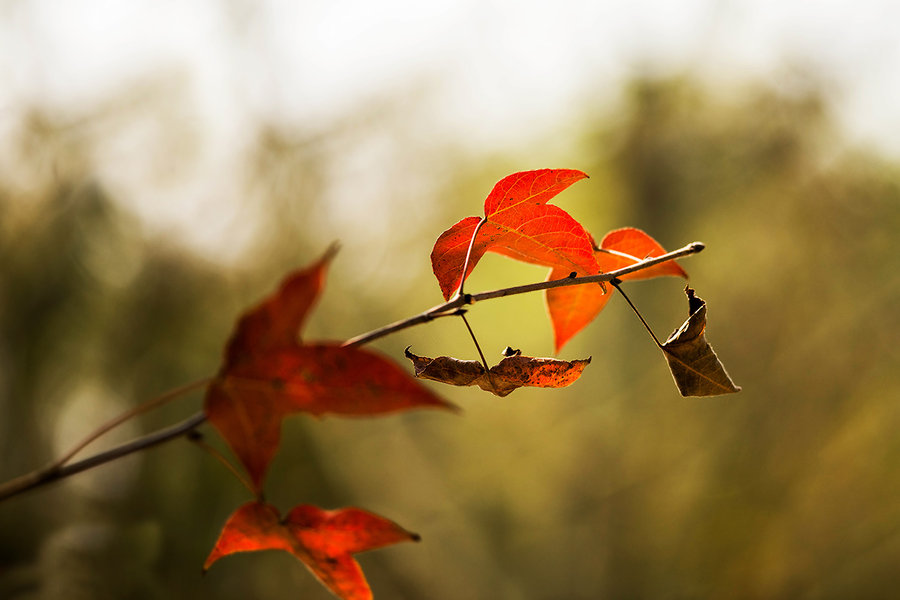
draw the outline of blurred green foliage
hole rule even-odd
[[[61,125],[48,116],[28,116],[13,146],[27,172],[0,182],[0,478],[7,479],[43,464],[105,419],[160,392],[214,372],[232,323],[242,309],[273,288],[284,272],[314,259],[334,237],[345,244],[308,331],[310,338],[345,338],[422,310],[441,299],[426,260],[436,235],[464,215],[477,214],[493,182],[514,170],[547,166],[580,168],[592,175],[556,200],[598,236],[626,224],[643,228],[669,248],[702,239],[708,250],[684,262],[699,295],[709,303],[708,337],[743,393],[709,400],[679,398],[662,358],[625,305],[617,300],[563,351],[564,358],[594,356],[581,381],[561,391],[522,390],[503,400],[468,389],[439,390],[467,410],[462,417],[426,412],[370,420],[288,419],[283,448],[271,471],[268,499],[283,509],[301,502],[368,507],[423,535],[423,540],[361,557],[377,597],[451,599],[891,597],[900,582],[900,383],[897,372],[900,331],[900,165],[844,146],[816,89],[753,86],[718,96],[688,79],[634,80],[615,112],[587,110],[560,130],[582,132],[551,164],[522,164],[517,156],[474,157],[421,146],[389,106],[323,134],[262,127],[248,159],[247,207],[258,230],[247,261],[234,268],[189,253],[171,240],[153,238],[102,183],[87,157],[96,141],[89,124]],[[247,495],[216,462],[182,440],[0,504],[0,598],[327,598],[327,594],[292,558],[269,553],[227,559],[200,578],[200,566],[226,517]],[[538,356],[553,350],[539,295],[478,304],[469,314],[480,340],[495,360],[506,344]],[[402,349],[475,358],[462,324],[447,319],[386,339],[377,346],[402,362]],[[628,291],[661,337],[687,316],[681,281],[668,279],[628,284]],[[540,280],[544,270],[487,256],[471,279],[471,291]],[[200,406],[197,394],[144,418],[123,433],[125,438],[172,423]],[[338,185],[368,186],[381,198],[377,206],[335,206],[328,201]],[[344,169],[341,156],[363,142],[396,170]],[[415,178],[415,166],[440,159],[442,176],[430,183]]]

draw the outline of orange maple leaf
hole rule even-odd
[[[372,593],[359,564],[351,555],[405,541],[419,541],[419,536],[404,529],[392,521],[361,509],[351,507],[335,510],[324,510],[312,505],[301,505],[294,507],[283,520],[274,506],[260,502],[249,502],[238,508],[227,520],[213,549],[204,564],[204,572],[220,558],[234,553],[265,550],[282,550],[295,556],[335,595],[344,600],[371,600]]]
[[[612,287],[587,284],[546,289],[545,301],[554,332],[555,346],[557,352],[577,333],[593,320],[602,310],[612,295]],[[660,256],[666,253],[665,249],[649,235],[637,228],[623,228],[608,232],[594,252],[595,260],[603,272],[610,272],[633,264],[643,259]],[[669,275],[687,278],[687,274],[676,261],[672,260],[622,276],[621,280],[637,280]],[[571,271],[555,266],[548,275],[548,281],[570,277]]]
[[[265,473],[279,446],[281,422],[284,417],[299,412],[315,415],[371,416],[425,407],[452,409],[452,405],[445,402],[419,383],[393,362],[378,353],[333,342],[305,344],[300,341],[299,332],[323,286],[326,268],[335,250],[330,250],[312,266],[290,274],[275,293],[241,317],[225,351],[225,360],[219,374],[207,389],[204,408],[208,420],[215,426],[245,467],[257,492],[261,491]]]
[[[562,209],[547,202],[556,195],[587,175],[581,171],[566,169],[543,169],[512,174],[497,183],[485,201],[484,207],[485,221],[479,229],[480,217],[466,217],[439,236],[431,254],[432,267],[445,299],[449,299],[487,250],[522,261],[561,269],[581,275],[592,275],[599,271],[593,252],[590,236],[578,222]],[[472,247],[469,263],[465,275],[462,269],[470,243]]]

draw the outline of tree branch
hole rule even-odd
[[[444,303],[431,308],[418,315],[360,335],[346,341],[343,346],[356,346],[365,344],[398,331],[441,317],[453,315],[464,306],[480,301],[560,287],[608,282],[634,272],[649,268],[661,263],[701,252],[706,246],[700,242],[693,242],[684,247],[657,257],[640,260],[634,264],[617,270],[590,276],[572,277],[477,293],[459,295]]]
[[[648,268],[667,261],[701,252],[706,246],[700,242],[693,242],[684,247],[657,257],[645,259],[623,268],[592,276],[572,277],[507,288],[468,295],[470,299],[469,304],[479,301],[560,287],[583,284],[608,282],[614,279],[618,279],[625,275]]]
[[[471,294],[458,295],[449,301],[431,308],[417,315],[360,335],[346,341],[342,346],[359,346],[408,328],[442,317],[459,315],[465,312],[465,306],[480,301],[560,287],[608,282],[627,274],[642,270],[667,261],[699,253],[706,247],[701,242],[694,242],[679,249],[660,256],[643,260],[617,270],[591,276],[573,277]],[[68,454],[45,468],[36,470],[0,485],[0,501],[30,490],[65,478],[75,474],[190,433],[207,420],[202,410],[178,424],[149,434],[77,462],[64,464],[73,453]],[[144,410],[125,412],[129,418]],[[110,422],[115,426],[125,419],[120,418]],[[98,430],[101,434],[111,428],[107,425]],[[187,385],[195,388],[202,381]],[[75,451],[82,449],[86,442],[78,446]],[[171,392],[161,397],[170,398]],[[92,441],[98,434],[86,440]]]
[[[0,485],[0,501],[32,489],[42,486],[144,449],[152,447],[181,436],[192,431],[206,420],[205,414],[200,412],[177,424],[142,437],[80,461],[61,466],[53,465],[49,468],[34,471]]]
[[[67,463],[82,450],[98,438],[125,422],[131,419],[161,406],[177,397],[195,389],[208,385],[213,380],[209,378],[203,378],[178,387],[134,407],[103,424],[44,470],[48,472],[59,468]]]

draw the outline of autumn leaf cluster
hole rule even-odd
[[[304,340],[300,333],[323,287],[334,249],[329,249],[318,261],[287,276],[277,291],[241,317],[226,346],[222,368],[207,390],[203,410],[238,460],[255,499],[239,507],[228,519],[203,569],[232,553],[273,549],[285,551],[299,559],[334,595],[346,600],[366,600],[373,595],[353,554],[419,537],[387,519],[355,507],[327,510],[301,503],[285,515],[264,500],[265,474],[279,447],[282,419],[294,414],[370,417],[423,408],[456,410],[418,379],[426,379],[452,385],[475,386],[501,397],[523,386],[555,388],[570,385],[579,378],[591,358],[568,361],[528,356],[513,350],[496,365],[444,356],[429,358],[406,352],[413,365],[411,373],[380,353],[359,347],[358,343]],[[668,254],[650,235],[631,227],[608,232],[598,243],[577,220],[549,200],[587,175],[578,170],[547,169],[515,173],[499,181],[484,202],[484,216],[463,218],[438,237],[431,254],[432,267],[450,314],[464,316],[461,307],[470,301],[461,291],[466,279],[487,251],[548,268],[549,281],[566,280],[564,284],[543,291],[557,352],[600,313],[623,281],[662,276],[688,277],[674,259],[627,271],[646,260]],[[682,395],[713,395],[737,390],[705,339],[706,305],[689,290],[689,319],[661,347]],[[622,271],[605,282],[583,279]]]

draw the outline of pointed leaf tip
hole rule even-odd
[[[663,352],[680,393],[684,396],[711,396],[739,392],[741,388],[735,385],[705,337],[706,319],[706,303],[696,295],[692,288],[686,286],[685,291],[689,304],[689,318],[677,330],[673,332],[662,346]]]
[[[233,333],[226,346],[224,368],[233,367],[253,356],[268,351],[296,346],[300,337],[300,332],[324,287],[328,266],[338,250],[337,244],[332,244],[317,261],[306,267],[295,270],[284,277],[276,291],[240,317]]]

